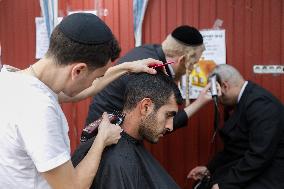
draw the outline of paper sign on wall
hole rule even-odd
[[[49,40],[46,28],[46,25],[43,17],[37,17],[35,18],[36,30],[36,59],[44,58],[43,57],[46,52],[47,52],[49,44]],[[98,11],[94,10],[79,10],[77,11],[69,11],[68,14],[69,15],[76,13],[91,13],[96,15]],[[62,21],[63,17],[58,17],[58,21],[57,24],[58,24]],[[105,8],[104,12],[106,10]]]
[[[35,58],[38,59],[43,58],[44,54],[47,52],[49,44],[49,40],[48,35],[46,28],[45,22],[43,17],[37,17],[35,18],[36,30],[36,54]],[[63,18],[63,17],[59,17],[58,20],[58,24]]]
[[[195,66],[193,71],[191,73],[189,79],[190,83],[189,84],[189,93],[190,99],[196,99],[203,88],[203,87],[207,85],[207,77],[209,73],[213,70],[216,65],[221,64],[226,64],[226,57],[225,34],[225,30],[202,30],[204,31],[200,31],[203,37],[206,50],[204,51],[200,60]],[[186,77],[184,75],[183,77],[180,84],[182,96],[185,98],[186,81]]]

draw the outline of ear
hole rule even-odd
[[[178,60],[178,64],[183,65],[185,65],[186,60],[185,62],[186,59],[185,55],[183,55],[179,57]]]
[[[221,90],[223,90],[226,94],[227,92],[228,90],[229,92],[230,86],[228,83],[229,82],[223,81],[221,83]]]
[[[84,63],[74,63],[71,70],[71,74],[72,80],[73,80],[83,77],[87,74],[88,70],[88,68],[86,64]]]
[[[139,109],[142,116],[146,116],[150,114],[153,111],[154,105],[151,99],[149,98],[145,98],[139,102]]]

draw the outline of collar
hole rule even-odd
[[[164,53],[162,49],[162,46],[160,45],[154,45],[154,47],[158,56],[160,61],[165,62],[166,62],[166,58]]]
[[[154,47],[158,56],[160,61],[162,61],[164,63],[168,62],[166,60],[165,53],[164,53],[161,45],[155,45],[152,47]],[[174,74],[175,76],[173,69],[170,65],[166,65],[165,68],[168,75],[172,78],[174,78]]]
[[[245,81],[242,87],[238,96],[238,104],[239,102],[246,87],[248,83],[248,81]]]
[[[167,66],[169,70],[170,74],[172,78],[175,78],[175,73],[172,66],[169,64]]]
[[[142,140],[140,140],[136,139],[125,132],[123,131],[121,134],[122,138],[123,138],[130,142],[134,144],[141,144],[142,142]]]

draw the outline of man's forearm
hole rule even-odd
[[[91,148],[86,156],[81,162],[74,170],[74,168],[70,160],[59,166],[55,168],[45,172],[41,173],[51,187],[51,188],[56,189],[89,189],[95,176],[96,175],[101,158],[102,153],[104,148],[104,144],[102,140],[96,140],[94,145]]]
[[[212,100],[211,94],[208,92],[210,88],[211,84],[210,83],[205,86],[205,87],[200,93],[198,97],[193,103],[188,106],[184,108],[184,110],[186,113],[188,118],[189,118],[194,114],[202,107],[208,103],[208,102]],[[220,87],[218,87],[218,96],[220,96]]]
[[[93,82],[92,86],[96,88],[96,89],[93,94],[90,94],[93,96],[102,90],[109,84],[123,75],[130,72],[127,65],[129,63],[124,63],[115,66],[108,69],[104,76],[98,79]]]
[[[77,165],[75,169],[77,178],[80,182],[80,188],[83,189],[87,188],[86,189],[90,187],[97,172],[100,163],[102,152],[103,154],[104,147],[104,143],[100,140],[97,137],[94,141],[95,144],[93,144],[89,151],[82,161]]]
[[[190,105],[181,110],[178,111],[178,112],[174,118],[173,122],[174,130],[187,126],[188,120],[191,116],[197,112],[201,107],[205,105],[208,101],[207,99],[198,99]]]
[[[94,96],[102,90],[109,84],[113,81],[117,79],[121,76],[129,72],[127,65],[124,63],[125,64],[120,64],[115,66],[108,69],[104,76],[93,81],[92,85],[88,88],[84,90],[75,96],[74,97],[70,97],[61,92],[59,95],[59,101],[60,103],[67,102],[77,102],[81,100],[85,99],[89,97]]]
[[[188,118],[189,118],[194,114],[202,107],[208,102],[208,100],[204,101],[206,100],[196,99],[193,103],[188,106],[184,108],[184,110],[186,113]]]

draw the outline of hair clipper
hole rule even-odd
[[[98,128],[102,120],[102,117],[87,125],[84,129],[83,129],[80,140],[81,142],[85,142],[96,135],[97,135],[98,131]],[[108,116],[110,123],[118,125],[121,125],[124,119],[125,115],[122,113],[118,112],[114,111],[116,112],[110,113],[109,112]]]

